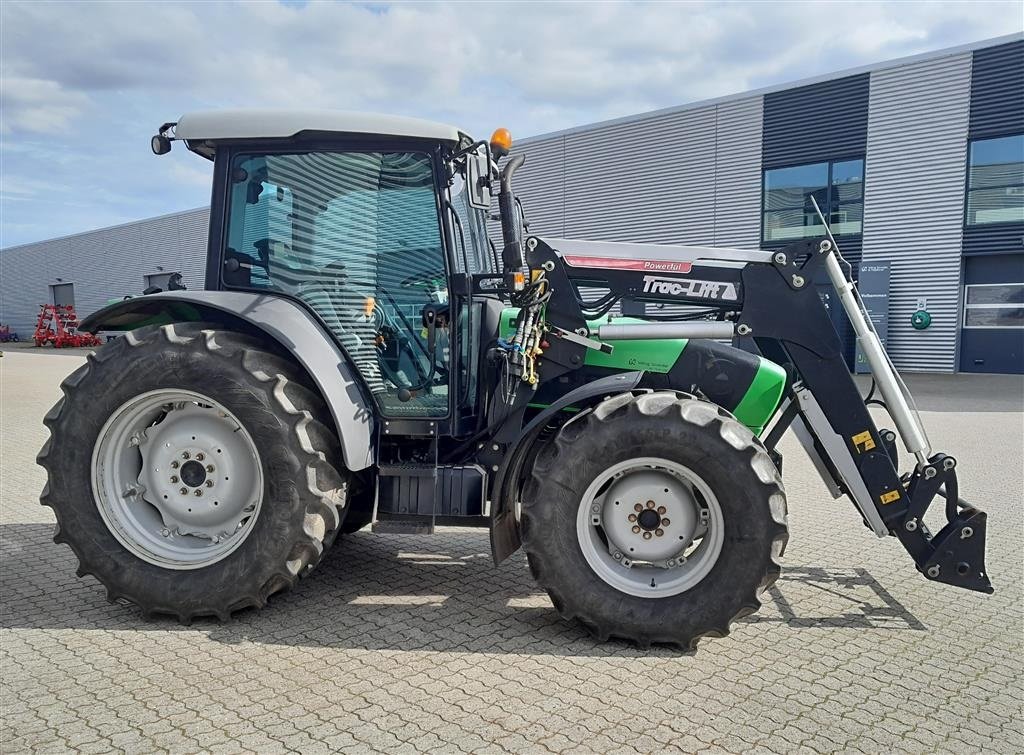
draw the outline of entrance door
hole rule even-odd
[[[65,284],[56,284],[51,286],[52,296],[54,304],[60,306],[74,306],[75,302],[74,295],[74,287],[70,282]]]
[[[965,259],[965,285],[963,293],[963,312],[960,345],[960,371],[968,372],[1024,374],[1024,254],[973,256]]]

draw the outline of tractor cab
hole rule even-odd
[[[476,143],[454,127],[408,118],[349,113],[272,113],[241,111],[185,115],[177,124],[166,124],[154,141],[154,151],[164,151],[171,138],[183,140],[191,151],[215,161],[214,213],[206,285],[211,290],[259,292],[291,298],[310,311],[351,358],[381,416],[446,423],[450,416],[470,423],[476,412],[476,353],[482,311],[451,289],[461,276],[496,271],[495,254],[486,234],[486,211],[490,201],[489,178],[495,170],[489,145]]]

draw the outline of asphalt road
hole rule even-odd
[[[739,623],[728,638],[702,642],[695,654],[594,642],[576,625],[564,623],[532,582],[521,554],[496,569],[490,564],[486,532],[452,529],[433,536],[376,536],[364,531],[341,541],[313,575],[261,613],[245,613],[226,625],[206,620],[185,628],[167,620],[145,621],[130,607],[109,604],[96,580],[75,578],[76,561],[68,547],[51,543],[52,514],[37,503],[44,476],[33,460],[46,435],[40,419],[58,396],[58,381],[79,364],[82,356],[15,350],[0,358],[0,559],[0,714],[0,751],[189,751],[588,752],[711,751],[1024,752],[1024,512],[1024,383],[1012,377],[912,376],[935,447],[958,456],[962,495],[989,511],[988,569],[998,592],[989,597],[927,582],[894,539],[879,540],[864,528],[849,502],[831,500],[792,437],[783,442],[791,534],[782,577],[759,613]]]

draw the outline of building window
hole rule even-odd
[[[825,235],[825,231],[811,202],[812,196],[827,218],[834,235],[853,235],[862,233],[864,159],[851,159],[768,170],[764,172],[763,221],[763,240],[767,242],[791,240]]]
[[[974,141],[970,144],[967,201],[967,226],[1011,222],[1024,222],[1024,134],[998,138]]]
[[[973,284],[965,286],[964,328],[1024,328],[1024,283],[1009,283],[1005,284]]]

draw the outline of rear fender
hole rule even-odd
[[[348,359],[319,322],[300,305],[286,298],[252,293],[211,291],[176,291],[148,295],[124,300],[97,311],[83,320],[79,329],[90,332],[105,331],[128,331],[147,325],[190,321],[223,323],[227,328],[257,330],[275,341],[303,367],[318,387],[333,416],[340,439],[344,461],[350,471],[359,471],[374,464],[373,446],[374,414],[371,400],[365,396],[358,375]]]

